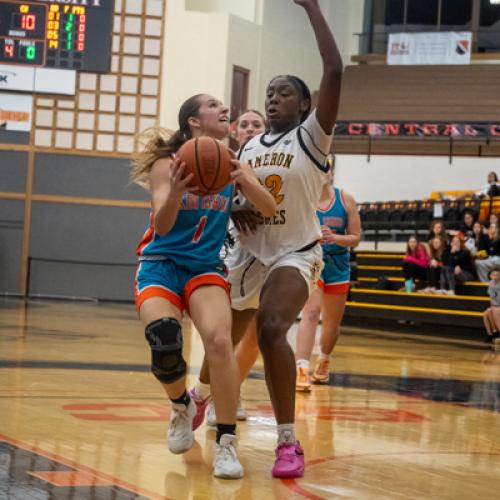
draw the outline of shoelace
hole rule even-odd
[[[170,423],[170,427],[169,428],[172,434],[175,430],[178,424],[183,420],[188,421],[188,417],[187,406],[185,411],[180,411],[176,409],[172,410],[174,411],[174,416]]]
[[[230,444],[226,444],[228,445],[219,445],[221,450],[222,450],[222,460],[225,462],[236,457],[233,446]]]
[[[295,445],[293,454],[291,453],[281,454],[277,453],[277,456],[278,460],[284,460],[290,462],[288,463],[292,463],[294,461],[295,457]],[[284,443],[279,447],[286,446],[292,446],[290,445],[286,445],[288,444]]]

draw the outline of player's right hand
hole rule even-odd
[[[172,196],[176,196],[180,198],[187,192],[192,192],[196,191],[196,187],[190,185],[195,175],[191,173],[184,177],[185,162],[182,162],[179,158],[175,158],[171,166],[169,179],[170,185],[170,192]]]

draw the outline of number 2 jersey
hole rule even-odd
[[[199,196],[189,193],[183,195],[181,205],[174,225],[170,231],[164,235],[158,235],[154,230],[154,223],[152,214],[150,220],[150,225],[137,249],[137,254],[140,261],[147,260],[172,260],[177,264],[193,270],[205,268],[218,265],[221,261],[219,254],[225,239],[231,211],[234,188],[232,183],[219,193],[213,195]]]
[[[240,156],[240,161],[249,163],[263,185],[267,187],[277,202],[277,211],[273,217],[265,218],[259,215],[260,219],[256,232],[248,234],[240,233],[239,237],[242,247],[248,251],[266,265],[271,265],[282,255],[297,251],[321,238],[321,231],[316,211],[328,167],[325,166],[326,157],[329,152],[333,135],[326,134],[317,120],[316,110],[313,110],[304,122],[288,132],[281,134],[262,134],[253,138],[244,146]],[[251,208],[245,202],[241,208]]]

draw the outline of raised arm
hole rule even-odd
[[[321,11],[317,0],[294,0],[295,3],[302,6],[305,10],[308,16],[315,34],[319,50],[323,64],[323,73],[320,85],[316,112],[318,120],[325,133],[330,134],[336,121],[339,106],[342,75],[343,71],[343,65],[341,56],[331,31],[324,16]]]
[[[184,193],[193,191],[197,188],[188,187],[189,183],[193,179],[193,174],[190,174],[183,179],[183,164],[178,160],[172,160],[168,158],[164,158],[156,161],[152,168],[150,175],[150,185],[154,225],[155,232],[160,235],[168,233],[174,226]]]

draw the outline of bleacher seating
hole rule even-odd
[[[358,205],[361,220],[365,239],[403,241],[407,239],[410,234],[417,234],[425,237],[428,233],[430,224],[434,217],[435,204],[441,204],[442,217],[435,217],[443,220],[447,229],[457,229],[462,221],[464,210],[471,211],[476,219],[479,215],[483,201],[473,198],[467,199],[434,201],[430,200],[416,201],[396,201],[369,203],[363,203]]]
[[[357,282],[351,289],[346,311],[347,317],[388,319],[396,321],[412,321],[423,324],[458,326],[479,329],[483,328],[482,313],[489,305],[489,299],[487,295],[487,284],[479,282],[467,282],[457,288],[457,295],[453,296],[422,293],[413,293],[409,294],[402,290],[404,283],[401,264],[404,254],[399,252],[387,252],[365,251],[356,253]],[[374,288],[381,277],[386,277],[390,285],[389,290],[381,290]]]

